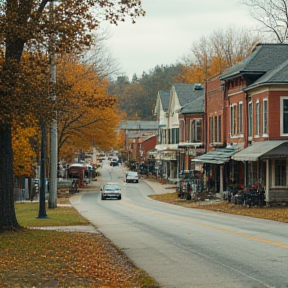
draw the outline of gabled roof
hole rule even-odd
[[[288,82],[288,60],[286,60],[286,61],[275,68],[269,71],[265,74],[262,76],[251,85],[250,85],[244,89],[245,91],[259,86],[270,84],[287,84]]]
[[[126,121],[120,124],[119,127],[120,129],[129,130],[158,130],[159,125],[158,122],[159,121],[146,121],[136,120],[132,120],[130,121]]]
[[[167,112],[169,107],[170,95],[170,91],[159,91],[158,94],[159,94],[163,109],[164,112]]]
[[[198,83],[193,83],[189,84],[185,83],[179,83],[177,84],[173,84],[173,86],[177,95],[179,102],[180,106],[182,107],[186,104],[194,100],[205,94],[204,93],[203,85]]]
[[[195,100],[187,104],[183,107],[182,108],[180,112],[182,114],[187,114],[200,113],[204,113],[204,96],[205,95],[201,96]]]
[[[259,75],[263,74],[281,64],[288,59],[288,44],[258,44],[252,54],[242,61],[237,63],[223,72],[220,77],[220,80],[226,80],[234,77],[241,74],[254,74]]]

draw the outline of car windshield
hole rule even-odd
[[[120,190],[120,187],[116,185],[109,185],[108,187],[108,185],[104,187],[104,190],[109,191]]]
[[[128,175],[137,176],[138,173],[136,172],[128,172]]]

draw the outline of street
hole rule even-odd
[[[101,200],[99,191],[82,193],[71,200],[74,207],[86,218],[99,228],[97,229],[111,240],[140,268],[144,269],[159,283],[164,287],[186,288],[197,287],[213,288],[218,287],[224,288],[245,287],[249,288],[272,287],[281,288],[288,287],[288,224],[272,221],[187,208],[152,200],[147,196],[155,193],[143,179],[138,183],[125,183],[123,167],[112,167],[111,177],[109,172],[111,168],[106,160],[101,170],[101,176],[97,178],[99,186],[108,181],[118,182],[122,188],[122,200]]]

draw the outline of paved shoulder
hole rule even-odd
[[[149,185],[153,190],[155,194],[161,194],[174,193],[176,190],[176,185],[174,184],[162,184],[156,181],[151,180],[147,179],[140,179]]]

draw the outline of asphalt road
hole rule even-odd
[[[152,200],[147,196],[155,193],[143,180],[138,183],[125,183],[122,167],[113,167],[112,180],[120,183],[122,190],[122,200],[101,200],[99,191],[83,193],[72,204],[85,217],[98,227],[99,231],[114,242],[137,266],[145,270],[159,283],[164,287],[187,288],[229,288],[242,287],[249,288],[271,287],[282,288],[288,288],[288,225],[272,221],[187,208]],[[98,178],[99,185],[110,180],[109,172],[110,167],[106,162],[102,169],[102,176]]]

